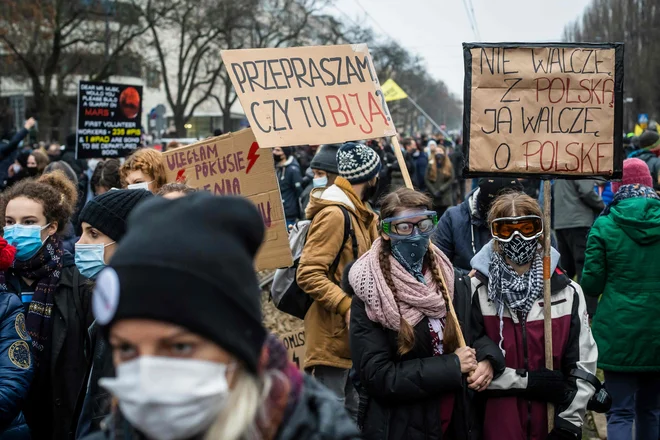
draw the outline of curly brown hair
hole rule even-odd
[[[382,198],[380,218],[387,218],[394,217],[403,210],[419,208],[426,210],[430,210],[432,206],[432,200],[426,195],[407,188],[401,188]],[[424,263],[431,269],[434,279],[447,306],[446,324],[443,335],[443,347],[445,353],[453,353],[459,346],[458,336],[459,326],[449,311],[450,298],[441,273],[440,264],[433,252],[427,252]],[[391,249],[391,241],[383,240],[379,257],[380,266],[386,282],[396,299],[397,295],[396,288],[391,276],[391,265],[390,261]],[[414,329],[402,316],[400,324],[400,329],[398,337],[398,350],[400,355],[406,354],[413,349],[415,342]],[[400,305],[397,300],[397,308]]]
[[[126,184],[126,177],[132,172],[137,170],[142,172],[154,180],[154,192],[157,192],[166,182],[166,173],[161,152],[155,150],[151,148],[143,148],[136,151],[128,157],[120,170],[121,183],[125,188]]]
[[[61,232],[70,220],[76,205],[78,197],[78,192],[76,187],[66,176],[62,171],[56,170],[51,173],[45,174],[37,179],[26,179],[22,180],[4,192],[0,197],[0,209],[2,225],[4,228],[5,224],[6,207],[10,201],[19,197],[25,197],[42,205],[44,214],[48,223],[57,222],[58,224],[57,233]]]

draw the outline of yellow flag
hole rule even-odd
[[[634,130],[635,137],[636,136],[640,136],[644,131],[644,129],[638,124],[636,124]]]
[[[387,102],[404,99],[409,96],[401,89],[399,85],[395,83],[392,79],[388,79],[381,87],[385,97],[385,101]]]

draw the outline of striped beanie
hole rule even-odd
[[[359,184],[367,182],[377,176],[381,168],[381,162],[377,153],[370,147],[360,144],[352,142],[348,142],[341,147],[337,154],[338,169],[340,176],[346,179],[352,184]]]

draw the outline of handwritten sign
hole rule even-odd
[[[289,359],[301,370],[303,371],[306,348],[305,343],[305,334],[304,330],[300,330],[284,334],[286,335],[281,336],[281,340],[287,349],[289,355]]]
[[[124,157],[130,155],[141,144],[142,87],[132,85],[79,81],[78,102],[76,154],[77,159]]]
[[[220,53],[249,122],[261,146],[266,148],[307,144],[341,143],[346,141],[396,135],[395,129],[366,44],[264,49],[226,50]]]
[[[262,216],[266,229],[265,239],[256,259],[256,270],[274,269],[291,266],[292,262],[281,197],[271,155],[260,151],[252,130],[246,129],[235,133],[230,133],[219,137],[211,138],[177,149],[164,153],[163,157],[168,182],[185,181],[188,185],[219,195],[243,196],[254,202]]]
[[[464,44],[465,74],[464,144],[466,157],[466,172],[471,177],[482,175],[506,174],[523,176],[536,175],[575,178],[582,176],[605,176],[609,178],[620,178],[622,173],[623,71],[623,46],[618,44]]]

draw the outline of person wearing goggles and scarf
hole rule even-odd
[[[470,409],[466,376],[470,373],[469,388],[478,391],[485,389],[493,377],[504,369],[504,360],[496,345],[486,337],[476,341],[471,338],[471,293],[468,278],[458,274],[444,254],[429,241],[438,221],[437,213],[430,210],[432,202],[427,195],[408,189],[400,189],[383,198],[381,209],[380,238],[375,241],[371,249],[352,266],[348,278],[348,293],[353,295],[350,328],[351,351],[360,398],[358,424],[363,427],[364,438],[390,440],[424,438],[470,439],[478,433]],[[458,318],[458,322],[447,312],[449,300],[453,303]],[[459,348],[459,330],[470,346]]]
[[[523,193],[514,192],[499,196],[493,204],[488,217],[493,238],[471,261],[476,274],[472,281],[475,310],[474,317],[485,335],[497,343],[506,360],[506,369],[502,375],[491,383],[485,393],[484,440],[509,440],[580,439],[588,403],[595,391],[592,381],[596,372],[597,348],[590,331],[584,296],[580,286],[568,278],[558,267],[559,253],[552,248],[551,269],[553,344],[553,371],[545,369],[543,291],[543,259],[541,243],[544,227],[539,206],[535,200]],[[555,404],[554,429],[548,434],[546,403]]]
[[[92,301],[95,318],[112,348],[116,377],[100,379],[99,384],[113,394],[115,403],[101,430],[89,435],[85,439],[166,440],[200,439],[219,440],[306,440],[310,439],[357,440],[360,434],[336,397],[310,377],[302,373],[289,359],[284,345],[274,336],[267,333],[262,324],[261,293],[254,267],[254,258],[264,238],[265,225],[253,202],[239,197],[216,197],[204,191],[173,200],[155,197],[136,208],[129,218],[128,232],[118,247],[109,266],[98,275]],[[168,240],[161,239],[166,229]]]
[[[34,377],[24,409],[25,416],[34,438],[68,438],[71,428],[77,419],[76,410],[78,391],[83,388],[89,363],[87,340],[87,331],[92,321],[90,304],[91,288],[75,266],[73,256],[64,250],[61,234],[69,221],[76,205],[78,191],[72,182],[59,170],[36,179],[25,179],[3,193],[0,200],[5,240],[17,249],[15,260],[10,268],[0,272],[0,290],[14,293],[23,303],[25,324],[31,343],[34,366]],[[17,351],[13,359],[20,359]]]

